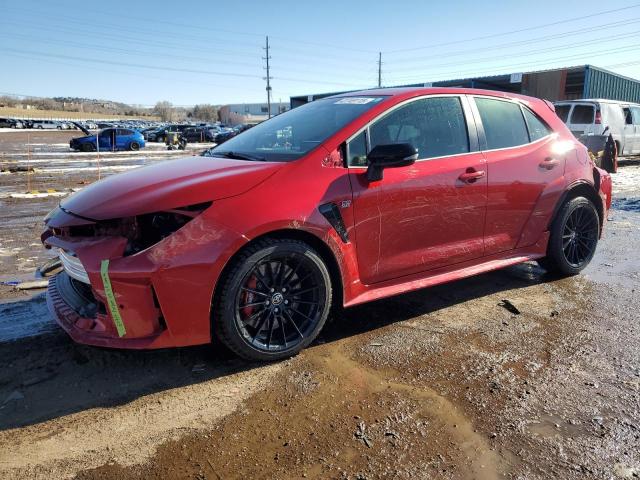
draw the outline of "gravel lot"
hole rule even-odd
[[[0,286],[0,463],[0,478],[158,479],[163,478],[293,478],[590,479],[637,478],[640,474],[640,327],[638,323],[640,275],[640,164],[629,160],[614,177],[615,203],[595,259],[583,275],[568,279],[552,278],[534,264],[525,264],[335,313],[318,342],[294,359],[271,365],[245,364],[215,346],[148,352],[115,351],[74,345],[48,318],[41,291],[18,292],[9,286]],[[60,197],[16,198],[1,195],[0,280],[28,278],[47,255],[38,242],[42,218]],[[36,171],[34,178],[46,178],[50,189],[79,188],[96,177],[86,171],[56,175]],[[27,172],[1,174],[0,193],[19,192]],[[145,154],[122,162],[159,161]],[[7,153],[5,134],[0,134],[0,149]],[[0,162],[23,161],[8,154]],[[63,161],[70,162],[78,157],[65,154]],[[132,165],[114,160],[113,166]],[[56,163],[42,162],[42,170]]]

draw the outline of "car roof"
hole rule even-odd
[[[508,99],[516,99],[524,101],[528,103],[532,101],[539,101],[540,99],[510,92],[505,92],[493,90],[453,87],[395,87],[393,88],[379,88],[343,93],[331,96],[327,98],[355,97],[372,96],[381,96],[411,98],[416,96],[446,94],[471,95],[477,95],[490,96]]]

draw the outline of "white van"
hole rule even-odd
[[[640,154],[640,104],[602,99],[587,99],[583,100],[559,101],[554,103],[556,113],[578,139],[582,135],[599,135],[604,134],[607,127],[617,145],[618,154],[625,155]]]

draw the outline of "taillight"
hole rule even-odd
[[[596,111],[595,116],[595,124],[601,124],[602,122],[601,112],[600,111]]]

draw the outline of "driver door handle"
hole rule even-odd
[[[550,170],[556,167],[559,163],[559,161],[553,158],[549,157],[548,157],[540,163],[539,166],[544,169]]]
[[[467,169],[467,171],[459,176],[459,180],[465,183],[469,184],[473,183],[477,180],[485,176],[485,170],[476,171],[472,169]]]

